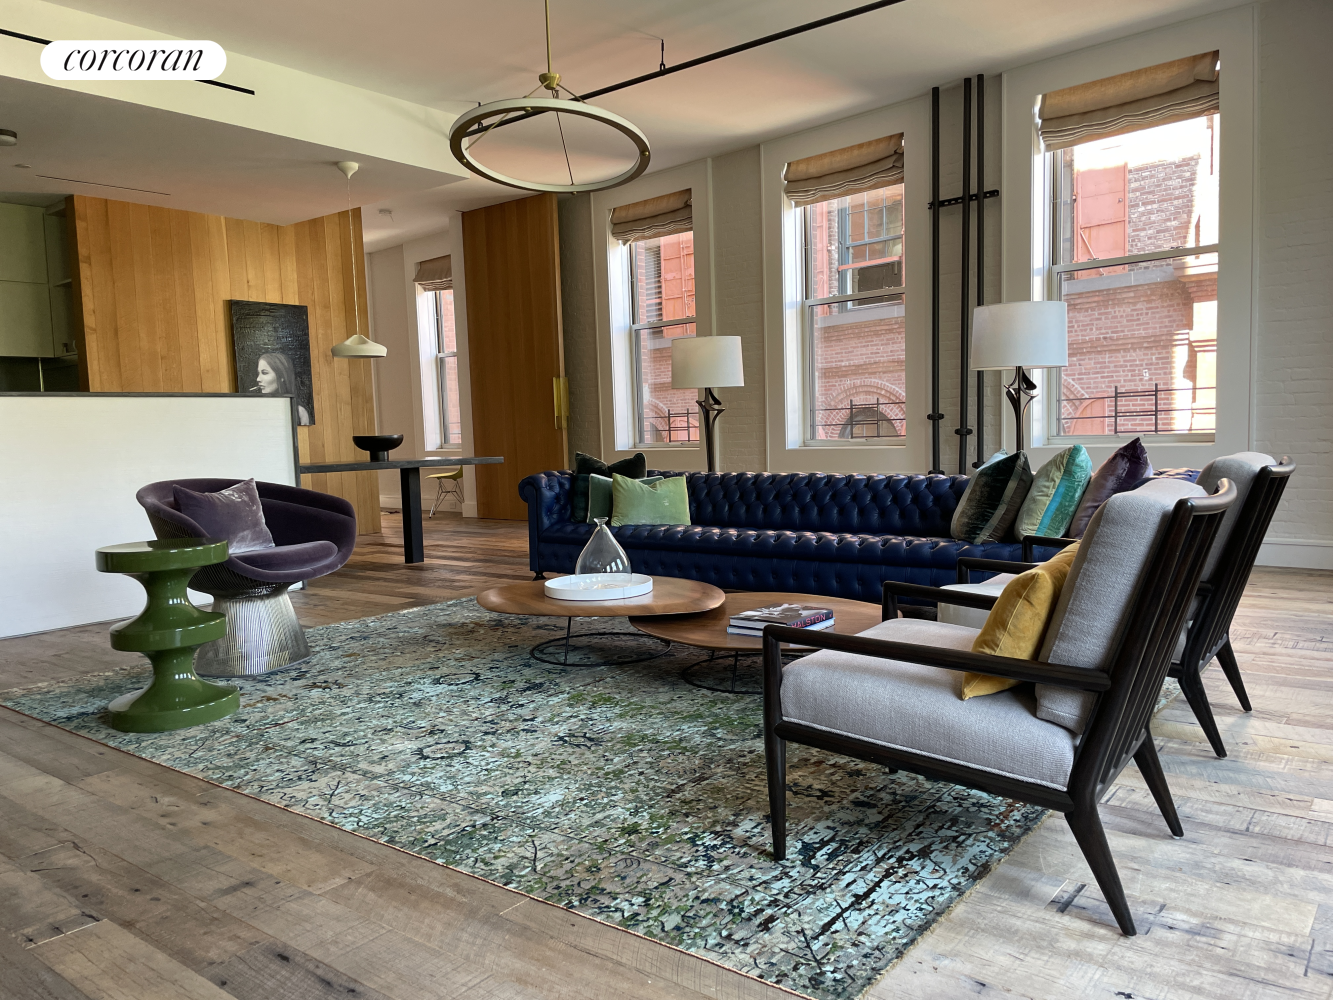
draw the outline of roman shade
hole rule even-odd
[[[452,268],[450,254],[439,257],[422,261],[417,264],[414,281],[426,291],[436,291],[451,290],[453,286]]]
[[[794,205],[801,206],[862,193],[902,182],[904,174],[903,162],[903,135],[897,134],[789,162],[784,173],[784,192]]]
[[[692,189],[686,189],[615,208],[611,215],[611,235],[622,243],[646,240],[692,231]]]
[[[1215,50],[1048,93],[1042,96],[1038,112],[1042,145],[1048,151],[1218,112],[1220,91],[1219,52]]]

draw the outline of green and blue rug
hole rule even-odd
[[[527,653],[532,644],[563,633],[564,621],[490,614],[469,599],[309,630],[313,657],[294,668],[241,681],[242,708],[234,717],[201,727],[156,735],[120,734],[104,724],[101,713],[112,698],[147,682],[147,666],[16,692],[3,699],[8,706],[110,745],[681,948],[745,973],[817,998],[855,998],[1043,818],[1039,808],[792,745],[789,749],[789,860],[779,863],[770,856],[760,699],[701,690],[679,676],[701,654],[679,645],[660,658],[626,666],[595,666],[579,660],[642,652],[647,642],[622,621],[595,625],[625,632],[575,647],[567,667],[535,662]],[[710,681],[718,687],[730,682],[729,660]],[[756,661],[742,681],[757,683]]]

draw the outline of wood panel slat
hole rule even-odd
[[[554,424],[553,379],[564,375],[556,196],[546,194],[463,213],[463,234],[466,269],[468,333],[475,454],[504,455],[504,465],[476,467],[478,513],[481,517],[526,520],[526,507],[517,494],[518,482],[534,472],[567,467],[567,432]]]
[[[88,391],[237,392],[227,302],[236,299],[305,305],[309,312],[316,425],[297,430],[302,462],[353,460],[364,457],[350,441],[353,433],[374,433],[375,419],[370,364],[331,358],[328,350],[357,327],[369,330],[364,269],[351,255],[362,252],[360,210],[283,226],[74,195],[66,202],[72,250],[81,387]],[[373,472],[307,477],[306,486],[344,497],[354,504],[361,532],[379,531],[378,479]]]

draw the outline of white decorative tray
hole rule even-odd
[[[630,574],[630,584],[624,585],[624,574],[586,574],[582,575],[572,575],[546,580],[544,586],[546,596],[554,599],[572,601],[605,602],[639,596],[651,592],[653,588],[653,577],[641,574]]]

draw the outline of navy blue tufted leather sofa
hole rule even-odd
[[[1021,546],[1016,543],[969,544],[949,538],[950,520],[969,479],[963,476],[724,473],[686,473],[692,525],[631,525],[612,529],[637,572],[701,580],[725,589],[811,593],[879,603],[884,580],[939,586],[955,582],[955,563],[960,556],[1021,560]],[[530,475],[519,484],[520,495],[528,505],[530,564],[534,573],[571,572],[594,526],[570,521],[570,471]],[[1055,554],[1042,548],[1038,559]]]

